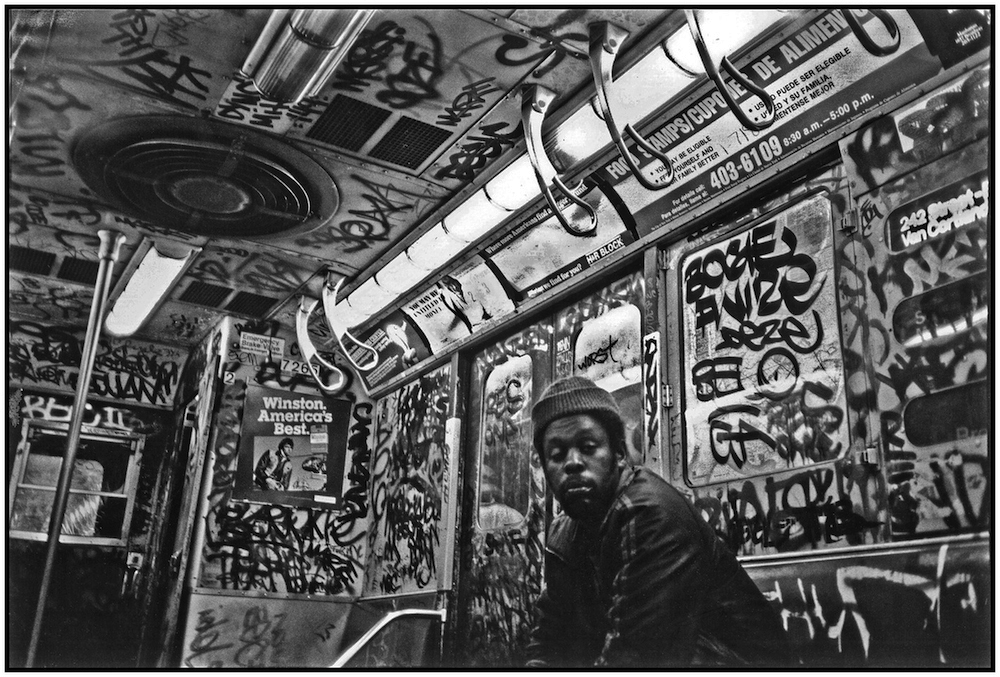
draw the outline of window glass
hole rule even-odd
[[[908,349],[938,340],[952,340],[955,335],[969,330],[980,324],[986,323],[989,318],[989,293],[988,278],[984,272],[936,288],[903,301],[897,307],[893,315],[893,329],[896,339]]]
[[[844,367],[841,360],[831,205],[826,197],[818,196],[792,206],[771,218],[754,223],[737,233],[688,252],[680,263],[682,376],[684,401],[686,470],[688,479],[695,486],[742,479],[835,460],[847,452],[849,445]]]
[[[84,437],[79,442],[61,534],[92,539],[112,539],[119,542],[123,539],[132,498],[127,492],[130,471],[137,463],[135,448],[131,441],[106,438]],[[35,430],[29,435],[26,447],[13,474],[15,484],[10,516],[10,528],[13,536],[38,540],[47,535],[67,438],[62,431]]]
[[[631,464],[640,465],[645,461],[645,449],[643,445],[643,428],[644,414],[642,392],[643,365],[642,334],[643,279],[641,273],[635,272],[616,280],[592,294],[561,310],[556,317],[556,378],[574,374],[586,377],[611,393],[619,405],[625,426],[626,443]]]
[[[530,406],[532,399],[532,362],[529,355],[514,356],[496,367],[487,378],[483,391],[482,462],[480,468],[479,497],[479,524],[484,529],[495,529],[521,523],[528,508],[530,479],[531,435]]]

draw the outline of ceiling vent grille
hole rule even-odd
[[[393,126],[372,150],[371,157],[411,169],[416,169],[421,165],[451,137],[453,132],[404,116]]]
[[[84,259],[69,257],[65,257],[58,272],[58,278],[66,280],[91,285],[95,284],[99,267],[98,262]]]
[[[11,244],[8,248],[8,258],[10,269],[32,274],[49,275],[57,257],[53,254]]]
[[[279,139],[206,120],[169,116],[145,116],[110,120],[87,131],[73,149],[73,162],[90,188],[128,212],[168,228],[201,236],[264,238],[306,232],[319,226],[334,214],[340,199],[331,176],[312,158]]]
[[[180,301],[204,306],[214,308],[220,308],[224,300],[234,291],[228,288],[209,284],[198,281],[192,281],[179,298]]]
[[[277,299],[272,298],[248,292],[242,291],[236,294],[231,301],[227,304],[226,309],[232,312],[253,317],[263,317],[274,305],[277,301]]]
[[[355,152],[359,151],[371,137],[391,115],[390,111],[341,95],[337,95],[309,131],[306,136],[317,141]]]

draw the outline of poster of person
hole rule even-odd
[[[406,314],[423,333],[427,340],[432,353],[442,352],[448,343],[469,336],[486,323],[496,318],[505,316],[514,311],[514,303],[506,293],[502,284],[493,271],[482,260],[476,259],[451,274],[445,276],[403,309]]]
[[[357,340],[376,351],[378,357],[376,366],[369,371],[362,371],[359,375],[369,390],[429,357],[431,353],[421,332],[403,312],[396,310],[365,332],[356,336]],[[373,359],[370,353],[352,345],[348,348],[353,358],[363,365]]]
[[[347,439],[351,405],[350,401],[252,386],[248,386],[240,440],[240,450],[234,494],[235,499],[292,505],[305,505],[319,502],[325,505],[336,505],[340,499],[347,446]]]

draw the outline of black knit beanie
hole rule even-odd
[[[536,451],[542,456],[542,439],[547,427],[553,420],[569,415],[587,413],[609,416],[617,421],[619,426],[623,426],[623,419],[617,403],[611,394],[587,378],[579,376],[570,376],[555,380],[549,385],[532,409],[533,441]]]

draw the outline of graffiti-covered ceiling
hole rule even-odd
[[[524,85],[539,84],[557,93],[554,110],[594,82],[587,56],[589,24],[608,20],[628,31],[632,45],[671,17],[668,10],[540,9],[512,10],[397,8],[376,10],[330,79],[317,91],[294,103],[267,100],[241,70],[268,24],[271,9],[12,9],[8,14],[10,44],[8,294],[10,315],[79,328],[86,325],[98,267],[98,229],[113,228],[126,236],[112,279],[117,280],[144,238],[200,246],[192,264],[138,336],[184,346],[196,343],[223,314],[293,326],[298,296],[318,297],[331,272],[353,289],[402,247],[438,222],[472,190],[524,152],[520,94]]]

